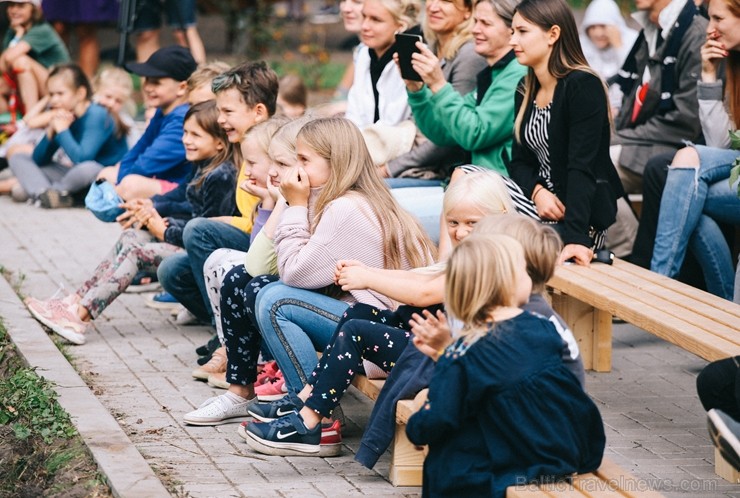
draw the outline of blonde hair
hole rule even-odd
[[[330,202],[351,192],[359,194],[367,200],[380,226],[384,244],[384,267],[390,269],[401,269],[404,255],[413,267],[426,266],[436,255],[436,249],[416,219],[400,207],[383,180],[377,172],[360,130],[349,120],[342,118],[322,118],[311,121],[302,127],[298,135],[312,150],[329,162],[331,173],[315,204],[315,214],[311,224],[312,231],[317,226],[324,211]]]
[[[396,22],[402,26],[402,32],[418,24],[421,11],[422,5],[420,0],[378,0],[383,7],[388,11]]]
[[[464,20],[456,26],[453,33],[448,42],[439,55],[448,61],[453,59],[463,45],[472,39],[472,31],[474,23],[473,10],[474,6],[472,0],[453,0],[456,8],[463,11],[467,10],[470,14],[468,18]],[[423,27],[424,37],[427,41],[429,45],[436,48],[438,44],[437,34],[428,27],[427,19],[425,18],[423,22]]]
[[[521,215],[512,215],[510,216],[487,216],[477,223],[473,233],[480,234],[501,234],[509,236],[520,242],[523,248],[528,273],[532,281],[532,293],[544,293],[546,282],[553,276],[559,255],[563,247],[562,241],[553,228],[538,222],[531,218]]]
[[[480,171],[463,175],[452,183],[444,194],[443,203],[443,214],[445,215],[456,206],[464,202],[471,203],[478,207],[485,214],[497,214],[514,213],[515,209],[508,191],[499,174],[489,171]]]
[[[461,334],[467,336],[473,341],[485,334],[493,312],[499,307],[516,306],[515,299],[520,270],[519,265],[524,252],[520,243],[507,235],[478,234],[474,233],[461,242],[453,251],[447,264],[445,294],[445,307],[452,315],[464,323]]]
[[[132,79],[128,72],[118,67],[110,67],[103,70],[95,79],[93,85],[94,92],[96,93],[107,87],[115,87],[121,89],[124,93],[124,100],[121,107],[130,115],[135,114],[135,104],[132,99],[134,88]],[[120,138],[128,135],[130,131],[130,127],[122,120],[120,115],[109,110],[109,114],[113,118],[115,129],[115,137]]]
[[[245,134],[242,143],[248,136],[252,139],[263,153],[268,154],[269,149],[271,142],[277,131],[291,121],[283,116],[273,116],[267,120],[252,126]]]
[[[296,138],[304,125],[313,119],[306,116],[292,120],[288,120],[276,131],[271,140],[268,149],[268,154],[271,160],[275,163],[275,151],[280,150],[292,156],[296,156],[296,151],[295,146]]]
[[[222,61],[213,61],[208,63],[199,65],[187,80],[187,85],[188,93],[206,84],[210,86],[213,79],[220,74],[230,69],[230,66],[226,63]]]

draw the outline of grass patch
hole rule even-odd
[[[0,400],[0,496],[7,498],[38,496],[53,496],[74,498],[89,497],[110,497],[111,493],[86,447],[77,433],[68,415],[59,405],[52,384],[23,363],[12,344],[5,328],[0,321]]]

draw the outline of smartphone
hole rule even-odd
[[[411,62],[411,57],[413,53],[420,53],[419,49],[414,45],[418,42],[422,41],[422,36],[414,34],[399,33],[395,35],[396,44],[396,52],[398,53],[401,75],[403,79],[415,81],[422,81],[422,79],[418,73],[413,69]]]

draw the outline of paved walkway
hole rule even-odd
[[[93,386],[96,397],[118,421],[141,454],[178,496],[206,497],[247,496],[417,496],[418,488],[395,488],[387,481],[389,457],[386,453],[374,470],[367,470],[352,459],[372,405],[352,389],[342,402],[347,421],[344,456],[334,459],[269,457],[252,453],[236,433],[236,423],[213,428],[184,426],[181,416],[218,391],[189,377],[196,360],[194,349],[211,335],[205,327],[177,327],[167,313],[145,307],[143,296],[124,294],[98,318],[85,346],[67,348],[82,376]],[[740,487],[719,479],[713,472],[713,449],[707,436],[705,416],[696,396],[694,378],[706,362],[628,325],[616,325],[612,373],[588,374],[588,391],[599,405],[606,425],[609,457],[668,496],[740,496]],[[83,209],[47,211],[0,198],[0,265],[20,277],[22,294],[48,298],[61,282],[70,289],[84,280],[114,243],[120,228],[99,222]],[[8,301],[0,301],[0,317],[6,316]]]

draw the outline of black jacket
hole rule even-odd
[[[596,75],[582,71],[573,71],[557,82],[551,106],[551,115],[548,129],[551,178],[557,196],[565,206],[564,229],[562,233],[563,243],[591,246],[589,231],[594,215],[603,209],[616,209],[616,199],[624,194],[620,179],[609,156],[610,138],[610,124],[608,116],[608,103],[603,83]],[[524,145],[514,141],[512,149],[512,160],[508,168],[512,179],[521,187],[527,197],[531,198],[534,187],[538,184],[545,186],[545,182],[539,175],[539,162],[534,152]],[[530,102],[522,123],[521,136],[532,111],[532,106]],[[515,105],[517,114],[522,104],[524,94],[517,92]],[[603,198],[597,198],[597,180],[605,181],[608,188],[599,189]]]

